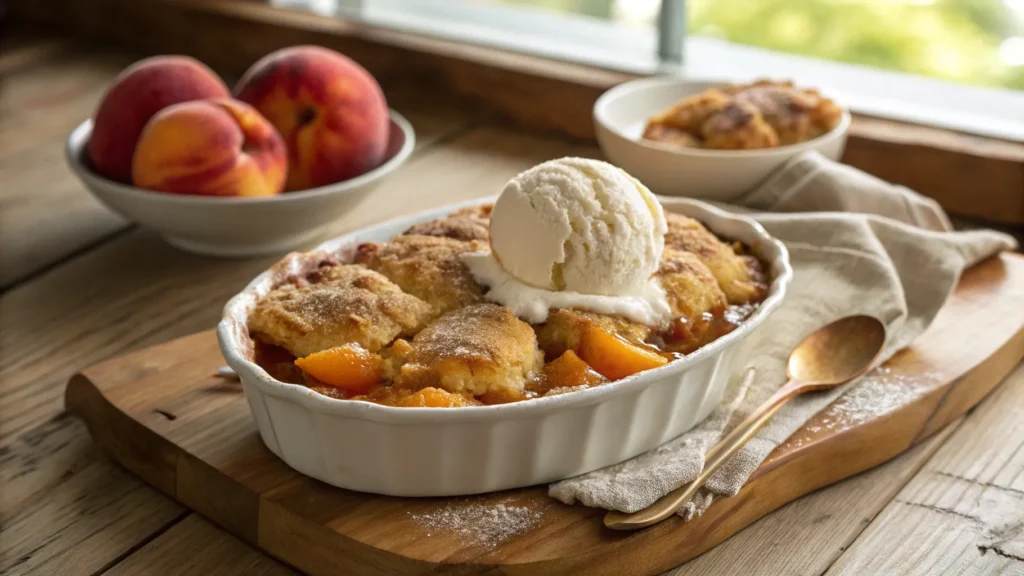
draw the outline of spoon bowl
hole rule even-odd
[[[878,319],[863,315],[842,318],[810,334],[794,348],[788,360],[787,371],[789,379],[824,389],[847,382],[860,375],[869,367],[884,345],[886,337],[885,327]]]

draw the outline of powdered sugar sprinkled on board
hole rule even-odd
[[[883,366],[872,370],[835,402],[826,409],[822,417],[813,419],[810,424],[787,443],[795,447],[801,446],[810,440],[809,434],[815,434],[824,430],[839,432],[886,415],[909,403],[922,394],[928,391],[935,383],[940,381],[939,375],[930,372],[906,374],[895,371],[888,367]]]
[[[843,429],[872,420],[889,413],[910,402],[937,380],[936,375],[929,373],[902,374],[893,371],[888,367],[879,367],[865,376],[863,380],[846,393],[828,409],[827,414],[833,424],[833,429]]]
[[[440,532],[454,533],[464,545],[492,548],[520,534],[526,533],[536,526],[543,514],[524,506],[516,506],[507,501],[496,504],[463,500],[449,502],[443,507],[430,512],[419,514],[409,513],[412,519],[426,529],[428,538]]]

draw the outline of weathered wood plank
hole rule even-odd
[[[1024,574],[1024,417],[1024,368],[1022,364],[994,394],[968,416],[959,428],[923,468],[865,530],[863,534],[836,562],[826,574],[830,576],[862,574],[891,574],[918,575],[945,574]]]
[[[797,500],[770,514],[701,556],[666,574],[666,576],[697,576],[711,574],[821,574],[842,554],[892,498],[939,448],[959,424],[958,420],[936,435],[886,464]]]
[[[34,65],[66,51],[68,42],[55,38],[40,38],[36,35],[16,34],[6,34],[0,40],[0,78],[22,68]]]
[[[221,574],[243,574],[247,576],[283,576],[297,574],[295,571],[252,548],[236,538],[216,527],[198,515],[192,514],[104,573],[109,576],[132,576],[142,574],[156,574],[170,576],[201,576]]]
[[[129,60],[125,57],[94,54],[74,55],[65,47],[58,49],[50,43],[40,43],[39,50],[32,52],[31,45],[0,57],[0,69],[5,69],[5,61],[17,60],[6,65],[8,71],[0,75],[0,179],[5,184],[0,199],[0,290],[127,225],[125,221],[105,208],[84,189],[64,163],[63,150],[66,137],[76,125],[91,115],[107,84]],[[36,56],[30,66],[21,61]]]
[[[110,462],[93,443],[82,422],[66,414],[59,414],[25,434],[11,445],[0,448],[0,550],[0,574],[90,574],[102,569],[113,559],[132,550],[142,536],[154,532],[186,515],[187,511],[172,500],[157,493],[136,476]]]

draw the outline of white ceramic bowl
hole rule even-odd
[[[640,139],[648,118],[685,98],[722,85],[718,83],[688,81],[677,78],[652,78],[626,82],[604,93],[595,104],[593,113],[597,139],[608,160],[635,176],[657,194],[675,196],[686,196],[724,202],[729,202],[755,187],[789,159],[807,150],[816,150],[828,158],[838,160],[843,153],[851,117],[846,110],[838,126],[820,137],[793,145],[767,149],[734,151],[728,150],[686,149]]]
[[[616,382],[568,394],[503,405],[456,408],[396,408],[364,402],[330,399],[303,386],[278,382],[251,360],[253,345],[246,326],[249,313],[259,299],[290,274],[301,273],[327,254],[346,261],[360,242],[383,241],[413,225],[484,200],[439,208],[413,217],[395,220],[333,239],[307,254],[292,254],[256,279],[227,303],[217,331],[222,353],[241,379],[253,416],[266,446],[295,470],[341,488],[400,496],[445,496],[488,492],[549,482],[588,472],[641,454],[688,430],[708,416],[722,398],[727,383],[741,365],[749,337],[781,303],[792,274],[786,249],[754,221],[693,200],[662,198],[665,208],[698,218],[719,235],[744,242],[768,265],[772,282],[766,300],[742,326],[687,357]]]
[[[323,227],[349,210],[368,195],[384,177],[403,164],[412,153],[415,143],[414,131],[408,121],[395,111],[391,111],[389,144],[385,162],[373,170],[355,178],[322,187],[263,198],[228,198],[171,194],[144,190],[112,181],[97,174],[86,164],[85,149],[92,130],[92,120],[85,121],[71,133],[66,146],[67,163],[93,194],[108,207],[126,218],[156,230],[171,244],[187,251],[216,256],[237,257],[285,252],[313,238]]]

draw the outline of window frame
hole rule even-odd
[[[271,0],[273,5],[308,8],[314,3],[322,4],[319,14],[353,19],[372,26],[471,45],[514,52],[635,75],[671,74],[696,81],[746,81],[761,77],[794,79],[799,84],[818,87],[857,113],[903,122],[925,125],[982,136],[1024,142],[1024,92],[967,85],[917,75],[778,52],[685,34],[685,0],[663,0],[656,30],[631,29],[584,16],[536,11],[519,6],[477,4],[448,0]]]

